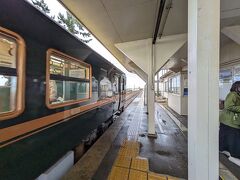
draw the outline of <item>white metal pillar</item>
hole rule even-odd
[[[144,89],[144,105],[147,105],[147,84],[145,84]]]
[[[159,73],[156,74],[157,78],[157,88],[156,86],[157,90],[157,96],[161,95],[160,94],[160,80]]]
[[[148,51],[148,53],[147,57],[149,58],[148,61],[148,73],[147,90],[147,99],[148,117],[148,136],[156,136],[155,127],[155,100],[154,83],[154,77],[155,71],[154,67],[155,55],[153,47],[155,47],[150,45],[150,51]]]
[[[164,36],[159,40],[157,40],[156,44],[152,46],[152,38],[134,41],[115,44],[115,45],[128,59],[132,61],[143,71],[147,74],[147,92],[148,116],[148,134],[151,136],[156,136],[155,131],[155,109],[154,105],[155,101],[154,86],[154,76],[157,70],[164,65],[173,54],[186,43],[187,37],[186,39],[186,34],[179,34],[177,35],[168,36]]]
[[[152,83],[150,81],[152,81],[152,79],[148,78],[148,82],[149,82],[151,83],[148,83],[147,88],[148,90],[147,91],[148,95],[147,99],[148,117],[148,134],[149,136],[153,136],[157,135],[155,133],[155,103],[154,90],[152,88]]]
[[[220,6],[220,0],[189,0],[188,3],[188,69],[189,89],[188,108],[189,119],[188,132],[188,178],[191,180],[218,180],[219,176],[218,132],[219,118],[218,101],[219,95],[218,91],[219,81],[218,77],[219,75],[219,56]]]

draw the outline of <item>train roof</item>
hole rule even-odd
[[[48,44],[52,46],[52,48],[56,48],[61,51],[63,44],[69,52],[64,53],[70,53],[77,57],[79,57],[85,61],[89,61],[92,63],[109,71],[113,68],[120,74],[124,74],[124,73],[103,57],[81,41],[74,35],[73,35],[56,22],[29,3],[24,0],[10,0],[6,1],[2,1],[0,8],[0,26],[11,30],[16,32],[24,37],[28,37],[31,39],[33,39],[42,44]]]

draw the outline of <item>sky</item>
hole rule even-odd
[[[92,39],[93,40],[86,44],[94,50],[104,57],[106,59],[116,66],[118,68],[123,71],[126,75],[127,79],[127,89],[137,88],[139,87],[143,88],[145,84],[145,83],[140,77],[133,73],[128,72],[119,62],[96,38],[95,38],[93,34],[91,37]],[[60,11],[61,13],[66,14],[66,9],[57,1],[59,0],[44,0],[47,4],[50,10],[50,13],[47,15],[53,16],[51,15],[55,15],[56,18],[58,14]],[[89,32],[87,31],[89,30],[85,29],[86,32]],[[30,2],[32,1],[30,0],[26,0]]]

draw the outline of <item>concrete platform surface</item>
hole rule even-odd
[[[149,177],[154,178],[154,176],[165,177],[170,174],[169,178],[179,177],[176,179],[187,179],[187,143],[186,139],[180,130],[174,122],[160,106],[156,107],[157,120],[156,125],[157,138],[151,138],[147,136],[147,119],[146,108],[143,101],[143,94],[134,100],[111,126],[74,166],[63,179],[78,179],[85,180],[89,179],[98,180],[107,180],[113,174],[120,174],[126,177],[121,180],[125,180],[128,173],[128,179],[135,179],[141,175],[142,179]],[[126,146],[130,147],[132,148],[126,148]]]
[[[159,107],[156,107],[157,112],[161,114],[161,115],[156,124],[157,138],[149,138],[147,135],[147,119],[146,108],[143,104],[143,97],[142,97],[134,100],[134,101],[129,107],[126,111],[127,115],[127,121],[126,121],[112,145],[92,179],[97,180],[102,180],[107,179],[116,158],[117,158],[118,152],[124,139],[135,140],[137,139],[140,143],[140,149],[139,154],[140,156],[148,159],[149,165],[149,172],[169,175],[181,178],[187,179],[187,143],[186,139],[180,130],[170,117],[166,113],[164,110]],[[134,137],[134,135],[137,131],[137,137]]]

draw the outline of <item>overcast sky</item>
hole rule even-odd
[[[136,88],[140,87],[143,88],[145,84],[145,82],[138,76],[136,74],[130,73],[122,66],[119,62],[103,45],[94,37],[91,38],[94,39],[87,44],[87,45],[100,54],[117,67],[125,73],[127,77],[127,88]],[[43,0],[47,3],[50,10],[50,14],[51,16],[54,15],[57,17],[58,13],[60,12],[65,14],[66,10],[57,0]],[[30,0],[26,0],[30,2],[32,1]]]

